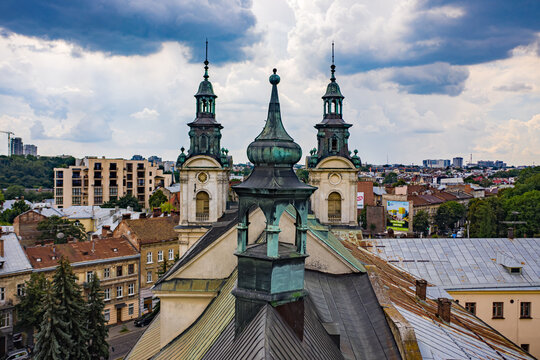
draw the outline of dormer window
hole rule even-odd
[[[40,258],[36,258],[37,263],[38,262],[41,262],[43,260]]]

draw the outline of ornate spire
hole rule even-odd
[[[205,69],[204,79],[207,81],[209,77],[208,72],[208,63],[209,65],[208,58],[208,41],[206,38],[206,46],[205,59],[204,63],[205,65],[204,69]]]
[[[334,42],[332,42],[332,56],[331,73],[331,79],[330,77],[331,82],[335,82],[336,78],[335,77],[335,72],[334,55]]]

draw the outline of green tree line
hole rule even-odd
[[[53,188],[53,169],[56,167],[67,167],[75,164],[75,158],[71,157],[45,157],[43,156],[37,157],[29,155],[25,156],[19,155],[11,156],[0,156],[0,188],[6,188],[11,185],[19,185],[28,188],[37,188],[41,187],[48,188]]]

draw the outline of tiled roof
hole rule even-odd
[[[4,258],[0,257],[0,260],[5,262],[0,270],[0,276],[21,272],[29,271],[33,269],[22,248],[15,233],[4,234],[0,237],[4,242]]]
[[[39,269],[47,268],[56,266],[60,257],[64,256],[72,263],[87,262],[131,256],[139,256],[138,252],[126,238],[106,238],[104,239],[96,239],[92,241],[76,242],[72,242],[64,244],[52,244],[40,246],[26,247],[26,253],[30,262],[34,268]]]
[[[468,288],[483,289],[506,287],[540,287],[540,239],[524,238],[509,239],[505,238],[434,238],[410,239],[374,239],[369,241],[375,246],[366,248],[380,257],[391,262],[410,273],[424,278],[430,282],[443,287],[447,290]],[[511,273],[501,263],[503,258],[511,259],[522,266],[521,273]]]
[[[179,223],[179,216],[165,216],[163,217],[156,217],[131,220],[125,220],[126,224],[131,230],[132,234],[136,236],[140,244],[147,244],[170,240],[178,238],[178,233],[173,229]]]
[[[489,359],[533,359],[531,356],[491,327],[456,303],[452,302],[450,323],[443,322],[437,315],[437,301],[428,296],[426,301],[419,301],[415,295],[415,277],[391,264],[377,256],[350,243],[344,243],[346,247],[350,249],[354,256],[367,265],[373,265],[384,292],[393,306],[408,322],[412,327],[423,359],[476,359],[480,360]],[[429,290],[428,295],[434,292]],[[401,239],[390,239],[394,241]]]

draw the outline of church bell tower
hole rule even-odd
[[[195,96],[196,110],[196,117],[194,121],[188,124],[189,129],[190,146],[186,155],[183,146],[177,161],[177,166],[180,173],[180,188],[181,196],[180,223],[176,230],[200,228],[208,228],[222,216],[225,210],[228,196],[229,178],[229,171],[232,165],[232,157],[228,155],[228,150],[221,148],[221,130],[223,126],[216,121],[216,101],[217,97],[214,92],[212,84],[209,80],[208,67],[208,41],[206,41],[206,58],[204,62],[204,79],[200,84]],[[191,245],[193,239],[189,239],[187,246]],[[194,235],[197,239],[201,234]]]
[[[323,97],[323,121],[315,125],[317,131],[317,149],[312,149],[305,163],[309,173],[309,184],[319,187],[311,198],[311,207],[317,218],[324,224],[352,226],[357,226],[357,208],[356,204],[357,192],[357,175],[361,162],[356,149],[352,157],[348,147],[348,141],[350,136],[349,129],[352,125],[347,123],[343,120],[343,96],[335,77],[334,50],[334,43],[332,43],[332,58],[330,82]]]

